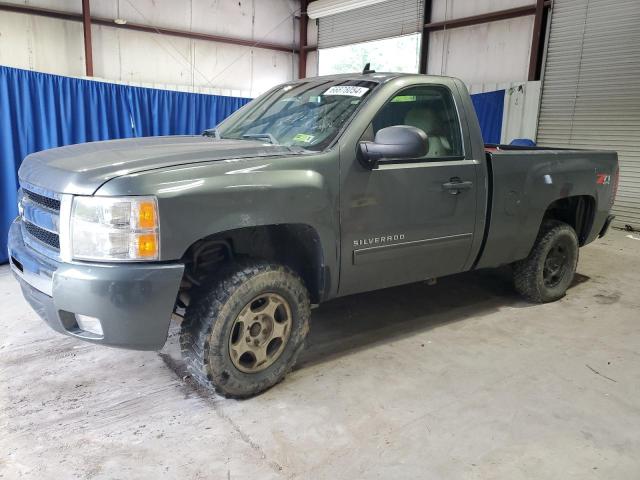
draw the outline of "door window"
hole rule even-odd
[[[442,160],[451,160],[463,158],[463,151],[459,119],[451,93],[446,87],[429,85],[411,87],[401,91],[392,98],[376,115],[364,135],[366,140],[373,140],[378,130],[386,127],[398,125],[407,125],[419,128],[427,134],[429,144],[427,158]]]

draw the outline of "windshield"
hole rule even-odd
[[[258,98],[244,109],[221,124],[216,131],[218,137],[225,139],[257,139],[275,144],[301,147],[312,150],[322,150],[328,146],[350,119],[357,108],[377,85],[377,82],[354,80],[317,80],[286,85],[277,88]]]

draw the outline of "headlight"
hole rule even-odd
[[[155,197],[86,197],[78,196],[73,199],[70,230],[72,258],[83,260],[124,261],[157,260],[159,255],[159,226],[157,202]]]

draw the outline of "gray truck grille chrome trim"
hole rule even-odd
[[[53,192],[49,192],[42,188],[22,183],[19,197],[21,218],[23,223],[22,233],[25,243],[41,253],[54,258],[59,257],[60,244],[59,231],[61,202],[60,195]]]
[[[43,195],[27,190],[23,190],[24,195],[37,204],[42,206],[51,210],[58,211],[60,210],[60,200],[53,198],[47,197]]]
[[[24,222],[25,229],[30,235],[34,237],[38,240],[54,248],[59,249],[59,237],[57,233],[53,233],[43,228],[41,228],[27,221]]]

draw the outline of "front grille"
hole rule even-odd
[[[61,202],[61,195],[57,193],[48,191],[42,188],[21,182],[20,207],[21,205],[22,231],[24,243],[43,254],[52,258],[58,258],[60,247],[59,231]]]
[[[52,198],[27,190],[23,189],[23,194],[31,200],[36,203],[42,206],[51,210],[58,211],[60,210],[60,201],[56,199]]]
[[[57,234],[50,232],[31,223],[24,220],[24,226],[26,230],[31,236],[35,238],[41,242],[54,248],[59,249],[59,237]]]

